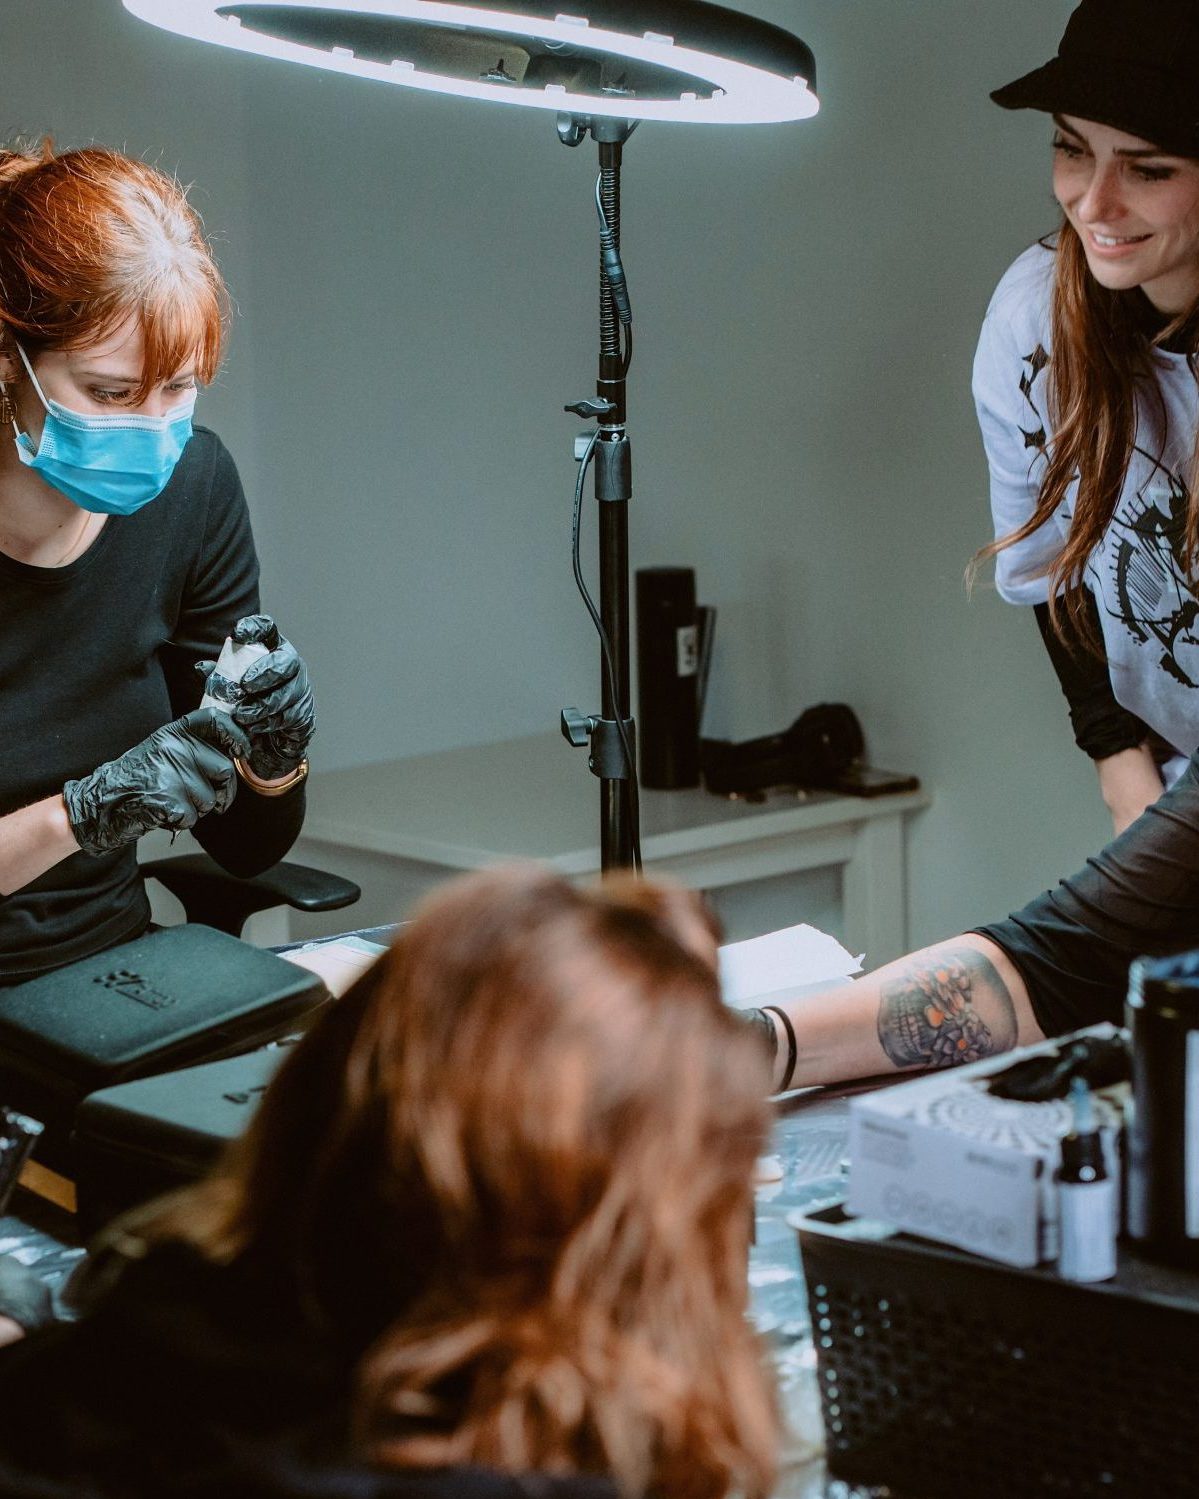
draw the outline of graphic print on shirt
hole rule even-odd
[[[1110,525],[1111,540],[1107,547],[1111,586],[1103,595],[1110,615],[1121,622],[1135,642],[1142,645],[1155,641],[1162,649],[1157,665],[1174,681],[1187,688],[1199,688],[1199,604],[1188,586],[1182,562],[1189,494],[1183,481],[1138,447],[1137,452],[1151,463],[1150,479],[1137,486],[1134,499],[1115,514]]]
[[[1025,448],[1042,452],[1046,445],[1046,434],[1042,419],[1032,398],[1032,391],[1038,377],[1049,362],[1049,356],[1039,342],[1031,353],[1022,357],[1023,367],[1019,383],[1021,394],[1037,424],[1030,429],[1020,426]]]
[[[1112,587],[1094,591],[1104,600],[1109,616],[1119,620],[1137,645],[1159,645],[1158,667],[1175,682],[1188,689],[1199,688],[1199,605],[1187,584],[1183,556],[1189,491],[1181,478],[1164,467],[1160,460],[1138,446],[1134,452],[1149,464],[1149,478],[1136,487],[1135,497],[1114,514],[1106,546]],[[1032,392],[1050,358],[1040,342],[1022,360],[1019,389],[1032,421],[1018,424],[1025,448],[1043,452],[1047,443],[1046,432]]]

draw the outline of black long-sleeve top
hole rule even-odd
[[[501,1473],[483,1468],[391,1469],[369,1465],[355,1454],[349,1411],[357,1364],[379,1329],[316,1328],[286,1288],[286,1276],[211,1264],[183,1245],[167,1245],[134,1262],[81,1321],[48,1327],[0,1351],[0,1499],[296,1499],[618,1499],[615,1485],[604,1476]],[[407,1249],[399,1243],[392,1260],[402,1266]]]
[[[1093,759],[1099,760],[1139,745],[1148,738],[1150,732],[1144,722],[1117,701],[1111,683],[1108,661],[1100,646],[1098,654],[1081,641],[1066,643],[1051,626],[1048,604],[1036,604],[1033,610],[1043,642],[1067,703],[1076,744]],[[1102,641],[1094,597],[1087,589],[1084,593],[1084,606],[1095,640]]]
[[[1001,922],[975,929],[1007,952],[1026,983],[1035,1016],[1045,1035],[1053,1036],[1100,1020],[1122,1021],[1129,964],[1140,955],[1159,956],[1199,947],[1199,759],[1195,755],[1177,783],[1081,870]]]
[[[164,493],[132,516],[109,518],[90,549],[65,567],[30,566],[0,552],[0,816],[59,792],[67,780],[83,776],[198,704],[203,691],[194,663],[215,656],[238,618],[259,611],[258,566],[244,494],[232,459],[215,434],[197,426]],[[149,923],[148,902],[133,845],[99,856],[77,853],[0,902],[0,985],[13,984],[138,935]],[[281,859],[300,831],[304,809],[303,788],[281,797],[262,798],[241,783],[227,814],[203,818],[193,830],[201,845],[228,870],[240,876],[254,875]]]

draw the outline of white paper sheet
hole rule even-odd
[[[774,1003],[838,983],[862,970],[862,956],[855,958],[834,938],[804,923],[720,948],[720,971],[724,1002],[735,1008],[746,1008],[764,1003]]]
[[[370,968],[386,950],[382,945],[351,935],[316,942],[281,954],[284,959],[318,975],[335,998],[344,994],[358,978]]]
[[[862,960],[851,955],[836,939],[804,923],[720,948],[719,961],[723,998],[733,1008],[747,1008],[764,1003],[775,1003],[836,984],[861,971]],[[386,949],[360,938],[348,936],[316,942],[281,955],[319,975],[334,994],[341,995]]]

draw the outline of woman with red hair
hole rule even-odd
[[[150,912],[135,858],[136,839],[151,828],[189,829],[231,873],[251,876],[280,859],[299,832],[313,710],[305,664],[259,608],[257,559],[238,473],[215,433],[191,423],[198,388],[215,378],[227,322],[227,294],[196,217],[178,184],[151,166],[99,147],[55,153],[48,144],[40,152],[0,151],[0,708],[5,746],[0,762],[0,987],[141,934]],[[200,706],[205,674],[229,634],[267,646],[232,716]]]
[[[504,1499],[538,1495],[761,1499],[771,1490],[776,1434],[774,1400],[746,1311],[752,1168],[766,1136],[767,1057],[754,1031],[720,1002],[714,928],[698,897],[676,888],[617,880],[586,891],[537,868],[507,868],[464,877],[430,898],[385,957],[315,1024],[275,1075],[248,1133],[209,1180],[116,1226],[119,1273],[81,1321],[40,1331],[0,1353],[0,1494],[117,1496],[282,1495]]]

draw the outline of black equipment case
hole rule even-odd
[[[243,1132],[278,1065],[288,1053],[288,1043],[282,1042],[256,1051],[163,1075],[135,1080],[92,1093],[78,1108],[72,1145],[80,1225],[89,1235],[115,1215],[166,1191],[197,1181],[215,1162],[225,1145]]]
[[[324,985],[313,974],[275,955],[196,923],[159,930],[0,993],[0,1103],[33,1116],[47,1127],[34,1156],[72,1175],[68,1139],[78,1103],[87,1095],[111,1085],[241,1053],[297,1028],[306,1014],[329,998]]]

